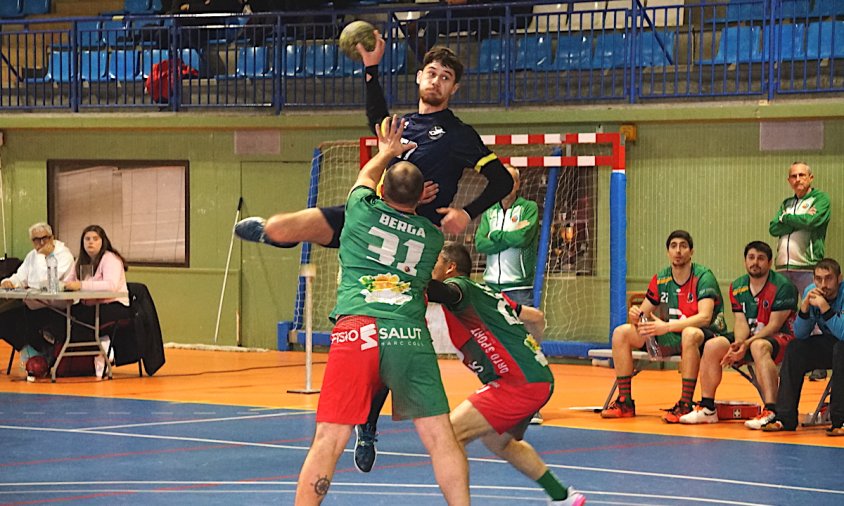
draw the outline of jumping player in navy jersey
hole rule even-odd
[[[418,111],[404,116],[405,128],[403,142],[415,142],[418,146],[401,156],[420,168],[426,181],[426,187],[417,212],[440,226],[444,233],[461,234],[471,221],[508,194],[512,188],[512,178],[494,153],[486,147],[475,130],[458,119],[448,107],[449,100],[458,90],[463,71],[463,65],[454,53],[446,47],[435,47],[425,55],[422,69],[417,72],[416,80],[419,87]],[[292,213],[277,214],[267,220],[257,217],[247,218],[236,225],[235,232],[241,239],[283,247],[292,247],[303,241],[315,243],[328,247],[339,247],[339,239],[345,218],[343,205],[325,208],[312,208]],[[358,46],[366,69],[366,108],[368,123],[371,129],[390,114],[378,78],[378,67],[387,45],[376,30],[376,46],[370,53]],[[478,197],[463,208],[450,207],[457,190],[458,183],[466,167],[472,167],[489,181]]]

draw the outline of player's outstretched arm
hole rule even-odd
[[[543,337],[546,326],[546,321],[544,312],[536,308],[529,306],[521,306],[521,309],[518,315],[519,319],[523,322],[528,331],[537,339],[542,339]]]
[[[378,79],[378,66],[383,57],[386,45],[384,40],[379,31],[375,29],[375,46],[373,51],[366,51],[362,44],[357,44],[357,50],[361,57],[365,67],[366,105],[366,112],[368,125],[371,129],[387,116],[389,116],[389,112],[384,95],[383,90]]]
[[[378,139],[378,153],[372,158],[367,163],[360,171],[356,182],[353,188],[359,186],[364,186],[375,189],[389,163],[392,159],[401,155],[405,152],[416,147],[415,143],[402,144],[401,139],[404,129],[404,122],[397,115],[383,119],[380,127],[375,128]]]

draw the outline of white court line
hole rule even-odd
[[[153,422],[107,426],[99,426],[74,429],[78,431],[90,431],[110,429],[116,429],[146,427],[169,425],[231,421],[237,421],[251,419],[257,419],[289,416],[314,413],[311,411],[305,411],[301,412],[290,412],[261,414],[257,415],[251,414],[240,416],[200,419],[194,419],[158,422]]]
[[[184,481],[106,481],[102,482],[43,482],[0,484],[0,487],[19,486],[42,486],[48,488],[26,491],[0,491],[0,495],[45,493],[52,494],[63,493],[68,494],[91,493],[122,493],[215,494],[280,493],[291,492],[285,489],[277,490],[266,490],[266,486],[296,486],[296,482],[274,481],[251,482],[247,481]],[[408,492],[372,491],[371,488],[397,488],[438,489],[437,484],[379,483],[355,483],[333,482],[331,495],[357,495],[442,497],[439,491],[429,493],[417,492]],[[664,495],[579,490],[590,497],[590,504],[623,504],[631,506],[629,502],[621,503],[594,501],[593,496],[612,496],[643,499],[658,499],[679,502],[717,504],[736,506],[770,506],[763,503],[757,503]],[[62,486],[121,485],[180,486],[230,486],[235,485],[240,487],[260,485],[262,489],[219,490],[161,490],[114,488],[52,489],[52,486]],[[511,492],[538,492],[537,488],[500,486],[475,486],[470,486],[471,491],[484,490],[487,494],[472,494],[472,499],[511,499],[520,501],[534,501],[546,502],[548,498],[506,495],[491,495],[492,491]],[[336,487],[358,487],[370,489],[366,491],[344,490],[336,490]]]
[[[554,464],[546,464],[551,468],[590,472],[596,472],[695,481],[719,483],[753,487],[840,495],[844,495],[844,490],[839,490],[735,480],[723,478],[678,475],[674,474],[579,466],[573,466]],[[0,425],[0,429],[30,431],[87,434],[146,439],[167,440],[238,446],[308,451],[309,447],[263,443],[202,438],[125,433],[90,430],[24,427]],[[429,455],[403,452],[390,452],[378,451],[382,455],[386,455],[430,459]],[[469,457],[469,462],[480,462],[511,465],[507,462],[500,459]],[[345,449],[345,453],[352,453],[354,449]],[[370,487],[374,484],[365,484]]]

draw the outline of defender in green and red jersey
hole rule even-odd
[[[753,361],[760,390],[766,408],[755,418],[745,422],[745,427],[758,430],[775,418],[775,409],[778,386],[777,366],[783,359],[787,345],[794,337],[793,326],[797,308],[797,290],[793,283],[782,274],[771,270],[773,255],[771,247],[763,241],[753,241],[744,248],[744,262],[747,273],[734,281],[730,288],[730,296],[735,319],[734,335],[717,336],[705,344],[701,364],[701,401],[694,411],[681,417],[679,422],[688,424],[713,423],[719,421],[714,400],[715,392],[721,380],[722,367]]]
[[[632,351],[642,348],[648,338],[655,338],[663,355],[682,354],[680,369],[682,380],[681,398],[663,417],[663,421],[676,424],[681,416],[692,411],[692,396],[695,389],[700,363],[701,349],[705,341],[726,330],[723,314],[723,303],[720,289],[713,273],[706,267],[692,263],[693,250],[693,239],[687,231],[675,230],[667,237],[666,247],[671,266],[662,270],[651,280],[646,297],[641,306],[632,306],[629,311],[630,323],[620,325],[613,330],[612,341],[613,359],[618,382],[619,398],[600,413],[603,418],[622,418],[635,416],[635,405],[631,396],[631,382],[633,371]]]
[[[465,455],[457,441],[447,415],[449,408],[441,380],[435,352],[425,322],[424,291],[443,243],[442,233],[429,220],[414,214],[423,190],[424,180],[419,168],[408,162],[400,162],[385,170],[391,159],[413,148],[413,144],[401,145],[403,123],[396,116],[378,132],[379,152],[360,172],[346,203],[346,225],[343,230],[340,254],[341,281],[332,318],[336,321],[317,410],[314,440],[299,475],[295,504],[318,504],[328,491],[336,466],[354,426],[366,420],[373,394],[386,386],[392,390],[396,417],[413,418],[421,440],[430,453],[436,479],[449,504],[469,505],[468,467]],[[375,193],[375,186],[384,174],[383,201]]]
[[[551,505],[581,506],[586,500],[583,495],[563,486],[547,467],[533,448],[522,438],[534,413],[547,403],[553,390],[554,378],[547,361],[533,335],[540,337],[544,329],[544,314],[537,309],[520,305],[494,289],[468,279],[472,264],[469,252],[459,243],[447,242],[440,253],[428,291],[429,301],[443,303],[450,338],[465,365],[476,374],[484,385],[453,410],[450,417],[459,442],[465,445],[478,438],[493,452],[540,485],[550,497]]]

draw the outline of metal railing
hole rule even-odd
[[[361,9],[355,12],[333,11],[244,15],[131,16],[0,21],[0,110],[171,110],[249,108],[279,111],[320,108],[356,108],[363,105],[362,67],[338,51],[336,40],[345,22],[358,18],[370,19],[384,35],[389,47],[381,66],[382,80],[390,106],[413,106],[417,99],[415,76],[425,49],[435,44],[449,45],[467,66],[455,104],[488,106],[555,105],[570,103],[625,102],[753,96],[770,100],[787,95],[844,92],[844,3],[815,0],[739,0],[686,4],[681,0],[600,2],[522,3],[444,7],[420,6]],[[150,91],[147,78],[165,65],[171,70]]]

